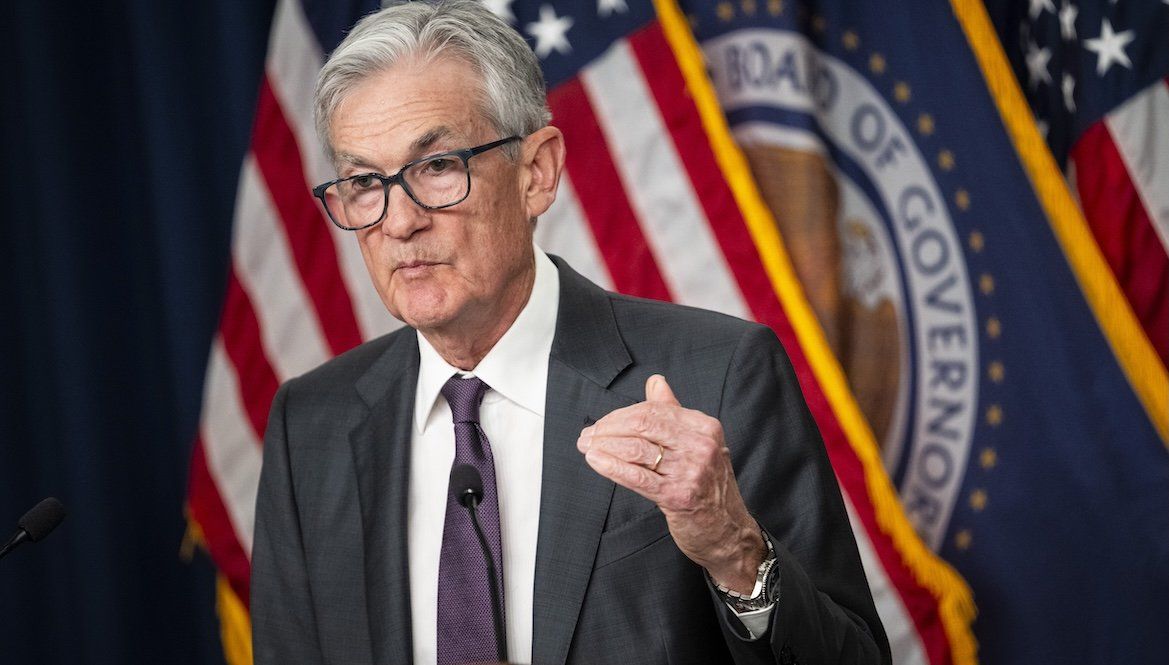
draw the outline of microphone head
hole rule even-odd
[[[476,504],[483,498],[483,483],[481,475],[471,464],[457,464],[452,469],[450,477],[450,491],[458,503],[467,508],[473,500]]]
[[[62,503],[54,497],[49,497],[44,499],[26,513],[18,522],[18,526],[28,534],[28,538],[34,542],[41,540],[60,524],[66,514]]]

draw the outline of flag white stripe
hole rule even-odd
[[[300,4],[295,0],[280,0],[276,6],[267,65],[267,73],[271,87],[295,136],[300,151],[308,188],[336,177],[334,168],[327,160],[317,138],[313,121],[312,103],[316,77],[323,63],[323,57]],[[321,222],[329,228],[343,281],[352,301],[354,313],[363,339],[368,340],[400,327],[401,323],[388,314],[369,277],[354,233],[342,230],[329,223],[322,211]]]
[[[556,200],[550,210],[539,220],[535,234],[536,244],[548,252],[559,255],[578,272],[603,288],[612,289],[612,278],[596,244],[593,234],[575,191],[566,173],[561,179]]]
[[[272,202],[253,155],[249,153],[243,163],[237,197],[232,247],[234,266],[237,278],[250,299],[258,320],[263,346],[277,378],[281,382],[305,372],[328,360],[332,355],[295,264],[284,228],[279,222]]]
[[[901,665],[928,665],[929,661],[920,635],[897,590],[888,578],[885,570],[873,547],[869,535],[858,517],[847,492],[842,486],[842,493],[856,543],[875,604],[889,641],[894,663]]]
[[[749,310],[726,263],[659,112],[631,47],[622,40],[582,72],[581,78],[604,134],[625,189],[668,287],[677,302],[750,318]]]
[[[237,375],[226,354],[221,337],[217,335],[210,354],[204,391],[201,432],[208,469],[234,529],[237,540],[250,560],[253,538],[255,503],[262,458],[261,447],[241,406],[242,401]]]
[[[1107,114],[1105,121],[1128,171],[1130,178],[1165,249],[1169,254],[1169,121],[1169,82],[1159,81]]]

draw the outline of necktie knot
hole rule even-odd
[[[443,387],[441,393],[447,401],[451,408],[453,421],[457,423],[479,423],[479,406],[485,393],[489,387],[480,379],[476,377],[463,378],[456,375],[450,378]]]

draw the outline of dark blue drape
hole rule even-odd
[[[220,308],[237,176],[249,135],[273,2],[227,0],[46,3],[22,0],[6,5],[0,33],[3,74],[3,236],[0,251],[0,538],[7,538],[19,516],[44,495],[60,496],[70,516],[44,543],[24,546],[0,562],[0,663],[219,663],[212,569],[203,555],[186,564],[179,556],[188,457],[197,421],[205,361]]]

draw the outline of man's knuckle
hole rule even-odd
[[[658,474],[652,473],[647,470],[642,470],[640,475],[643,477],[643,488],[652,494],[658,494],[661,490],[662,478]]]
[[[634,432],[640,435],[647,435],[652,425],[650,414],[646,411],[642,410],[635,415],[632,422],[632,428]]]

